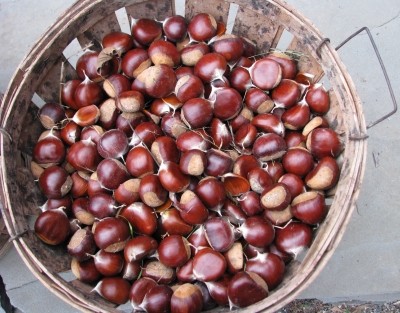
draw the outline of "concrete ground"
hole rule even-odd
[[[397,189],[400,184],[400,126],[399,113],[369,130],[367,165],[361,193],[354,213],[341,243],[323,271],[307,290],[302,293],[301,298],[315,298],[328,302],[336,302],[353,300],[372,301],[395,301],[400,299],[400,264],[398,260],[400,253],[400,213],[399,206],[400,194]],[[400,2],[396,0],[288,0],[288,2],[310,19],[335,46],[352,33],[364,26],[369,27],[376,42],[388,72],[396,97],[400,100],[400,60],[399,56],[400,46],[399,32],[400,26]],[[0,92],[4,92],[17,66],[34,42],[56,18],[74,2],[73,0],[55,0],[51,1],[31,0],[0,0],[0,66],[2,75],[0,77]],[[367,124],[391,110],[392,106],[386,84],[366,34],[362,33],[341,49],[340,54],[354,81],[363,102]],[[15,249],[11,249],[0,261],[0,274],[5,281],[12,304],[24,312],[77,312],[56,297],[38,282],[20,259]]]

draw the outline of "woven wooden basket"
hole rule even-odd
[[[80,0],[59,18],[36,43],[31,51],[19,66],[9,86],[0,109],[0,124],[12,137],[1,133],[1,195],[4,208],[3,213],[5,223],[16,248],[26,264],[41,282],[54,293],[79,310],[86,312],[120,312],[116,306],[102,299],[95,293],[90,292],[92,288],[75,280],[67,281],[60,277],[60,273],[70,270],[70,258],[64,247],[53,247],[42,243],[32,230],[31,217],[40,214],[38,208],[44,201],[27,165],[38,137],[42,130],[36,116],[38,110],[32,99],[35,93],[46,102],[57,101],[59,97],[61,65],[64,61],[64,80],[74,79],[77,75],[62,53],[74,38],[78,40],[82,47],[93,41],[100,41],[106,33],[121,29],[114,11],[125,7],[127,13],[136,18],[147,17],[161,20],[175,12],[175,5],[169,1],[157,0],[144,1],[140,0]],[[362,106],[350,76],[333,47],[328,42],[321,47],[321,58],[315,52],[323,37],[311,22],[282,0],[237,0],[233,1],[187,0],[184,8],[188,19],[201,12],[211,13],[218,21],[227,22],[228,12],[238,9],[232,32],[257,41],[259,52],[266,52],[277,45],[285,30],[294,36],[288,49],[304,53],[308,57],[302,57],[298,64],[299,70],[313,73],[318,80],[325,76],[329,80],[331,107],[327,117],[332,128],[344,137],[345,149],[340,157],[341,171],[340,181],[334,193],[327,195],[330,208],[325,220],[316,231],[313,243],[302,261],[293,261],[288,265],[284,282],[264,300],[240,311],[247,312],[262,311],[275,312],[294,299],[306,288],[321,271],[336,248],[344,232],[356,203],[364,172],[367,146],[366,141],[352,139],[366,132]],[[213,311],[229,311],[229,308],[218,308]]]

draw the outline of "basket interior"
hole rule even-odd
[[[38,208],[46,201],[29,169],[33,149],[43,129],[37,119],[38,108],[45,102],[59,101],[60,83],[77,77],[74,67],[77,57],[84,47],[90,46],[92,50],[101,50],[100,43],[105,34],[114,31],[129,30],[128,17],[141,18],[145,17],[160,20],[175,13],[184,14],[188,20],[198,13],[205,12],[211,14],[219,21],[227,23],[228,30],[257,42],[257,53],[265,54],[272,48],[296,51],[299,56],[298,67],[300,71],[312,73],[330,89],[331,109],[326,116],[332,128],[344,137],[346,148],[339,159],[342,170],[338,187],[327,193],[326,198],[330,208],[328,216],[315,233],[314,243],[302,261],[293,261],[288,265],[284,282],[263,301],[246,309],[250,311],[265,309],[273,311],[285,305],[305,288],[324,265],[340,239],[355,203],[363,171],[366,142],[349,140],[350,135],[362,133],[365,127],[361,105],[348,74],[331,48],[323,47],[321,60],[315,50],[322,37],[311,23],[282,1],[203,1],[187,0],[183,8],[181,3],[157,0],[143,1],[98,1],[81,1],[68,11],[40,38],[31,52],[21,64],[10,85],[1,111],[2,126],[9,131],[13,139],[11,144],[3,136],[2,161],[2,188],[9,230],[13,235],[24,234],[17,240],[16,245],[25,262],[37,276],[47,276],[41,281],[68,302],[82,310],[95,311],[115,311],[115,305],[104,300],[95,293],[91,293],[92,287],[75,280],[64,279],[58,274],[70,271],[70,258],[65,247],[52,247],[41,242],[32,230],[33,221],[40,212]],[[229,308],[219,308],[213,311],[229,311]]]

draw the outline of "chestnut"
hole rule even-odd
[[[161,240],[158,247],[158,252],[159,260],[165,265],[171,267],[179,267],[184,265],[190,258],[191,253],[189,243],[186,238],[178,235],[171,235]]]
[[[123,250],[126,244],[130,238],[130,230],[127,222],[124,218],[114,217],[106,217],[98,222],[95,229],[94,234],[94,239],[96,244],[99,248],[104,250],[108,252],[117,252]]]
[[[131,89],[131,81],[125,76],[121,74],[113,74],[104,80],[103,87],[104,91],[106,92],[109,97],[114,98],[116,97],[123,92],[127,91]]]
[[[232,141],[232,135],[228,128],[228,126],[219,119],[217,118],[213,118],[211,122],[210,135],[212,139],[214,145],[219,149],[228,149]]]
[[[227,192],[232,196],[238,196],[247,193],[250,189],[250,185],[247,179],[240,175],[228,172],[221,177],[221,181],[222,181]]]
[[[179,203],[180,215],[183,220],[187,223],[191,225],[199,225],[204,223],[209,217],[209,213],[207,209],[196,194],[192,191],[186,190],[182,195]]]
[[[104,36],[102,40],[102,44],[103,48],[107,48],[109,47],[118,50],[119,54],[123,54],[132,49],[134,44],[132,36],[123,32],[116,31],[114,32],[108,33],[108,34]]]
[[[209,40],[214,37],[217,31],[217,23],[215,19],[212,15],[205,13],[199,13],[194,16],[189,22],[187,30],[191,39],[200,42],[204,42]]]
[[[235,274],[244,269],[245,262],[244,261],[244,257],[243,248],[241,243],[237,241],[233,245],[228,251],[223,254],[224,257],[227,263],[227,272],[231,274]]]
[[[263,90],[270,90],[276,87],[280,82],[282,78],[282,71],[281,67],[278,62],[271,59],[264,58],[255,62],[250,68],[249,70],[252,82],[255,86]]]
[[[62,127],[61,132],[61,136],[62,140],[66,145],[70,146],[76,142],[80,140],[81,132],[82,128],[74,122],[73,121],[69,121]]]
[[[228,286],[230,281],[233,276],[229,274],[224,274],[222,278],[218,280],[205,283],[211,296],[215,302],[219,305],[224,306],[229,306],[228,290]]]
[[[274,104],[274,103],[267,93],[257,88],[252,88],[248,89],[244,98],[245,103],[248,108],[255,113],[261,114],[264,113],[268,113],[273,110]]]
[[[234,136],[234,141],[236,145],[243,149],[251,147],[256,139],[258,133],[256,127],[252,124],[245,124],[240,127],[236,132]]]
[[[328,156],[320,160],[315,168],[309,172],[305,178],[305,182],[308,187],[314,190],[326,190],[331,188],[336,185],[339,178],[340,172],[339,166],[334,158]]]
[[[173,290],[169,286],[165,285],[156,285],[147,292],[140,307],[148,313],[169,312],[170,310],[170,306],[171,298],[173,294]]]
[[[87,190],[88,192],[88,181],[90,176],[87,172],[77,171],[73,173],[70,176],[72,180],[72,187],[70,191],[70,195],[74,198],[83,197],[88,195]]]
[[[292,173],[285,173],[284,175],[279,178],[278,182],[284,184],[289,188],[292,199],[293,199],[302,193],[306,191],[306,190],[304,182],[299,176]]]
[[[223,151],[212,148],[206,152],[206,156],[207,160],[206,164],[205,171],[204,171],[207,176],[214,176],[216,177],[221,176],[231,171],[233,166],[233,161],[230,155],[227,153]]]
[[[100,219],[102,219],[106,217],[110,217],[115,216],[116,210],[117,208],[115,199],[111,195],[103,193],[97,193],[89,197],[89,203],[87,208],[88,212],[92,214],[95,218]]]
[[[232,246],[235,240],[234,227],[230,224],[228,219],[223,217],[210,217],[203,225],[205,230],[205,234],[208,242],[210,244],[211,248],[218,252],[225,252],[229,250]]]
[[[143,177],[140,182],[139,189],[139,194],[140,198],[143,202],[145,204],[151,207],[156,207],[160,206],[165,203],[168,197],[168,192],[162,185],[158,175],[150,174]]]
[[[81,136],[81,141],[85,140],[89,140],[89,136],[91,141],[96,145],[97,145],[101,136],[105,131],[101,126],[97,125],[92,125],[82,129]]]
[[[295,61],[287,54],[282,52],[276,51],[272,52],[266,56],[267,59],[271,59],[277,62],[278,62],[282,69],[282,78],[285,79],[295,79],[297,72],[297,65]]]
[[[268,288],[267,284],[258,274],[251,272],[243,271],[238,273],[233,277],[229,283],[228,290],[228,295],[231,306],[242,307],[246,307],[251,305],[262,300],[268,296]]]
[[[180,282],[187,283],[192,283],[196,281],[196,279],[193,273],[193,260],[192,258],[184,265],[176,269],[176,276]]]
[[[135,146],[140,145],[138,144],[142,143],[148,148],[150,148],[152,144],[155,140],[157,138],[163,136],[163,132],[159,126],[149,121],[147,121],[138,125],[135,129],[132,136],[130,143],[130,145]]]
[[[129,299],[134,310],[143,310],[140,306],[142,303],[145,296],[150,289],[157,285],[157,284],[154,280],[150,278],[142,277],[134,282],[131,287],[129,294]]]
[[[189,283],[185,283],[177,288],[174,292],[171,298],[171,312],[174,313],[198,313],[202,311],[203,303],[203,297],[201,292],[199,288],[194,285]]]
[[[276,231],[275,246],[280,250],[295,256],[305,249],[310,247],[312,239],[312,232],[311,228],[307,224],[300,222],[292,222],[283,228],[277,228]]]
[[[126,90],[128,91],[121,92],[115,99],[115,106],[121,111],[125,113],[134,113],[144,109],[144,102],[145,102],[143,94],[138,91],[132,90]]]
[[[141,73],[145,76],[145,89],[147,93],[151,96],[155,98],[161,98],[165,97],[169,95],[174,91],[176,84],[177,80],[174,72],[172,68],[164,64],[158,64],[160,65],[155,65],[148,68]]]
[[[207,158],[205,154],[200,150],[196,149],[192,149],[185,152],[182,156],[179,163],[179,167],[182,172],[183,173],[189,175],[198,176],[202,175],[207,165]]]
[[[191,66],[189,67],[195,66],[198,61],[206,54],[210,53],[210,49],[208,45],[204,43],[198,43],[194,44],[191,44],[186,46],[180,51],[182,64],[183,64],[188,67]],[[193,75],[193,70],[192,73]]]
[[[229,82],[231,87],[236,89],[238,91],[243,94],[249,89],[253,86],[251,82],[250,74],[249,73],[247,69],[240,67],[235,67],[230,73],[228,77]]]
[[[72,119],[75,123],[82,127],[85,127],[94,125],[99,120],[100,116],[100,109],[94,104],[89,104],[89,105],[82,107],[76,111]]]
[[[53,102],[48,102],[43,105],[39,110],[39,119],[43,127],[47,129],[51,129],[61,122],[61,121],[65,119],[65,110],[63,106],[57,103]]]
[[[137,178],[142,178],[147,175],[155,173],[155,166],[153,158],[150,152],[145,148],[141,146],[136,146],[129,151],[126,157],[126,168],[130,175]]]
[[[227,262],[222,254],[212,249],[213,248],[203,247],[196,254],[193,259],[193,274],[196,279],[203,282],[212,281],[216,280],[222,277],[227,267]]]
[[[219,212],[224,204],[226,199],[226,193],[225,188],[222,182],[221,182],[216,178],[212,176],[208,176],[202,179],[201,179],[196,188],[195,192],[198,196],[204,205],[210,210],[214,211]]]
[[[263,217],[267,220],[271,222],[273,226],[280,226],[284,225],[290,221],[293,217],[293,215],[291,211],[291,207],[289,204],[284,210],[278,211],[264,210],[264,212],[260,215]]]
[[[166,114],[162,117],[161,124],[161,128],[164,133],[165,134],[174,138],[174,139],[178,138],[181,134],[187,131],[187,128],[179,112],[171,112]]]
[[[225,58],[219,54],[215,53],[207,53],[198,60],[194,67],[194,75],[198,77],[205,83],[209,83],[215,80],[221,79],[227,67],[227,63]]]
[[[253,191],[247,191],[238,197],[238,201],[242,210],[243,211],[244,211],[247,216],[252,216],[257,215],[263,212],[265,210],[261,207],[260,202],[260,195],[257,193]]]
[[[131,225],[134,232],[137,233],[150,236],[156,231],[157,225],[157,220],[156,215],[153,209],[141,202],[136,202],[124,207],[119,211],[119,215],[123,216]]]
[[[285,133],[285,129],[284,125],[280,119],[276,116],[270,113],[263,113],[265,114],[260,114],[254,117],[251,121],[251,122],[259,131],[269,133],[273,133],[282,137],[283,137]]]
[[[124,263],[124,258],[122,253],[120,252],[115,253],[107,252],[104,250],[99,250],[93,257],[96,268],[102,275],[107,276],[116,276],[122,271]]]
[[[227,87],[218,88],[215,92],[215,96],[211,100],[214,104],[213,111],[215,117],[220,119],[224,121],[224,120],[228,120],[232,119],[237,116],[240,112],[242,108],[242,98],[239,92],[233,88]]]
[[[43,212],[39,215],[35,222],[34,229],[37,236],[44,242],[50,245],[57,245],[67,240],[70,233],[70,224],[67,216],[62,209],[56,209]]]
[[[179,15],[174,15],[169,17],[168,17],[163,21],[162,25],[164,33],[168,40],[174,42],[178,42],[182,40],[186,37],[187,33],[187,23],[184,17],[183,17]]]
[[[74,110],[78,110],[79,108],[75,101],[75,91],[78,85],[82,84],[82,80],[78,79],[71,79],[73,80],[69,80],[63,84],[62,83],[61,97],[62,103],[66,105],[70,108]]]
[[[139,43],[144,46],[149,46],[152,42],[161,38],[162,34],[162,28],[160,24],[154,20],[145,18],[139,19],[135,19],[131,18],[131,33],[133,38]]]
[[[107,77],[110,72],[112,68],[109,62],[104,63],[99,70],[97,65],[100,52],[95,51],[91,50],[86,50],[78,59],[76,65],[76,71],[80,79],[84,80],[86,76],[95,83],[103,81],[105,77]]]
[[[185,102],[181,110],[181,117],[183,121],[188,127],[193,129],[202,128],[206,126],[210,123],[213,118],[213,106],[212,102],[202,98],[192,98]]]
[[[94,289],[97,293],[107,300],[120,305],[124,304],[128,301],[129,297],[129,293],[131,286],[129,282],[121,277],[105,277],[98,283]]]
[[[263,208],[267,210],[280,211],[284,209],[289,205],[292,198],[289,189],[285,184],[281,183],[277,183],[265,188],[261,194],[260,203]]]
[[[241,224],[246,220],[247,216],[240,207],[240,206],[235,203],[231,200],[230,199],[226,199],[226,200],[223,207],[222,206],[221,212],[222,216],[227,217],[230,223],[237,225]]]
[[[305,96],[305,100],[309,106],[312,113],[319,115],[323,115],[327,113],[329,111],[330,107],[330,100],[329,95],[325,89],[322,84],[314,84],[309,87]]]
[[[224,34],[217,37],[213,42],[213,48],[214,52],[221,54],[227,61],[229,65],[234,65],[239,59],[243,53],[243,44],[242,40],[238,36],[231,34]]]
[[[71,262],[71,270],[75,277],[80,281],[89,284],[97,283],[101,278],[102,276],[98,271],[95,266],[93,258],[81,262],[74,258],[73,258]]]
[[[39,185],[44,194],[49,198],[59,199],[63,197],[71,190],[73,182],[70,176],[65,169],[55,165],[45,169],[39,178]]]
[[[179,66],[180,62],[180,54],[175,45],[169,41],[161,40],[157,40],[152,43],[147,51],[151,60],[154,65],[164,64],[172,68]]]
[[[97,170],[97,174],[98,180],[103,187],[110,190],[114,190],[118,188],[120,184],[121,184],[130,178],[128,171],[124,164],[119,161],[115,159],[103,159],[98,165]]]
[[[143,264],[142,271],[142,277],[150,278],[160,284],[170,284],[174,282],[176,280],[177,276],[177,269],[170,267],[167,266],[155,259],[151,259],[147,261]],[[186,266],[187,262],[186,264],[183,266]]]
[[[305,176],[313,169],[314,165],[314,159],[310,152],[306,149],[301,147],[294,147],[287,150],[287,152],[283,155],[282,160],[282,164],[284,169],[287,173],[291,173],[301,177]]]
[[[271,223],[267,220],[261,216],[256,215],[248,217],[245,221],[239,228],[242,233],[244,239],[251,245],[258,248],[264,248],[269,246],[273,241],[275,237],[275,231]]]
[[[66,150],[64,145],[62,141],[57,137],[51,133],[50,133],[39,141],[36,144],[33,151],[32,159],[35,163],[41,167],[45,168],[59,164],[63,162],[65,158],[66,154]]]
[[[344,149],[342,140],[336,132],[328,128],[316,128],[308,135],[306,143],[307,148],[315,158],[320,159],[329,156],[336,158]]]
[[[88,211],[89,199],[87,198],[78,198],[73,201],[72,206],[72,210],[74,215],[78,220],[81,223],[85,225],[92,225],[94,222],[94,215],[89,212]]]
[[[123,131],[116,129],[111,129],[102,134],[99,141],[97,145],[97,149],[100,155],[104,158],[121,158],[127,153],[129,148],[128,143],[129,145],[128,139],[126,135]]]
[[[329,128],[329,124],[327,120],[324,117],[320,116],[316,116],[312,118],[304,127],[301,134],[306,138],[311,132],[313,130],[317,128]]]
[[[163,187],[167,190],[171,192],[175,192],[176,193],[184,191],[188,186],[190,182],[190,179],[188,175],[182,173],[180,169],[178,164],[173,162],[169,161],[161,164],[158,173],[160,181]]]
[[[327,213],[327,207],[325,203],[325,199],[323,195],[315,191],[310,191],[301,194],[295,198],[293,200],[291,204],[291,211],[294,217],[307,224],[311,225],[315,225],[321,222],[325,217]]]
[[[253,155],[261,161],[269,161],[273,160],[278,159],[283,156],[286,152],[287,147],[285,142],[283,138],[273,133],[268,133],[261,136],[256,139],[253,145]]]
[[[287,110],[282,114],[281,119],[284,125],[287,129],[294,130],[299,130],[301,129],[309,122],[310,118],[310,110],[308,104],[304,101],[302,101]]]
[[[94,105],[99,105],[103,101],[104,97],[104,92],[102,88],[94,81],[90,80],[85,74],[84,80],[75,88],[74,99],[77,109],[80,109],[87,106]]]
[[[273,184],[273,180],[266,170],[262,168],[257,167],[250,170],[247,175],[247,179],[250,185],[251,190],[252,190],[260,194],[261,194],[264,189],[269,186]]]
[[[121,66],[123,72],[127,77],[132,79],[137,78],[139,74],[152,65],[151,61],[147,52],[147,50],[138,48],[130,50],[122,57]]]
[[[256,257],[249,259],[246,263],[246,271],[255,273],[259,275],[266,283],[268,287],[269,291],[275,289],[283,280],[285,272],[285,265],[280,257],[272,253],[259,253]]]
[[[185,152],[192,149],[198,149],[204,152],[211,148],[211,144],[209,135],[206,131],[202,129],[197,129],[199,130],[193,130],[182,133],[176,140],[176,143],[179,150],[184,153]]]
[[[129,240],[126,244],[124,250],[124,257],[126,262],[132,262],[139,261],[147,257],[152,255],[157,250],[158,246],[157,241],[153,238],[149,236],[143,235],[139,235]]]
[[[184,221],[179,212],[176,208],[172,207],[160,213],[160,224],[163,233],[166,233],[170,235],[176,235],[185,236],[189,235],[192,230],[193,230],[193,226]]]

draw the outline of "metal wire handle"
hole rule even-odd
[[[339,49],[358,34],[365,30],[368,35],[373,47],[379,62],[385,78],[390,94],[393,104],[393,110],[387,114],[371,123],[366,127],[368,129],[372,127],[386,119],[392,115],[397,112],[397,102],[395,98],[394,93],[386,69],[384,65],[377,47],[369,29],[367,27],[363,27],[351,35],[336,47],[335,50]],[[318,46],[316,50],[317,55],[321,58],[320,50],[326,42],[330,42],[330,38],[324,38]]]

